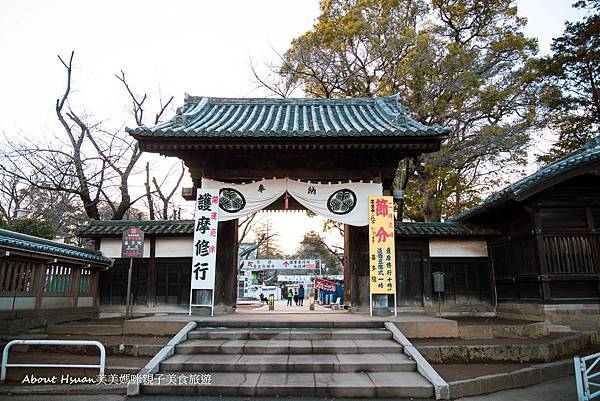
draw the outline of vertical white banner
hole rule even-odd
[[[216,260],[218,219],[219,207],[219,190],[215,188],[209,189],[197,188],[197,199],[195,211],[195,216],[192,267],[191,286],[191,290],[202,289],[210,290],[214,291]]]

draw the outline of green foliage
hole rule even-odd
[[[539,157],[540,162],[549,163],[563,157],[575,150],[600,133],[600,93],[598,87],[600,80],[600,1],[582,0],[576,3],[574,7],[590,9],[590,13],[580,22],[567,23],[563,36],[554,39],[552,46],[552,55],[539,60],[537,66],[543,86],[541,99],[546,109],[545,125],[558,133],[558,138],[548,153]]]
[[[44,220],[33,218],[23,218],[5,222],[0,222],[0,227],[9,230],[25,234],[48,239],[54,239],[55,235],[54,229],[51,223]]]
[[[301,84],[306,94],[315,97],[356,97],[383,96],[399,93],[403,103],[421,123],[448,126],[453,130],[440,152],[419,158],[414,170],[416,182],[409,188],[408,201],[420,201],[420,205],[407,204],[419,219],[435,220],[461,212],[478,201],[480,192],[491,188],[505,177],[506,169],[524,165],[530,129],[537,118],[536,89],[532,58],[537,52],[536,42],[520,33],[526,21],[517,16],[517,10],[510,0],[491,0],[487,1],[463,0],[404,1],[396,0],[323,0],[321,4],[321,14],[312,30],[295,39],[283,57],[278,73],[292,84]]]
[[[326,244],[324,239],[318,232],[310,231],[305,234],[295,255],[293,256],[299,259],[320,259],[325,265],[328,270],[328,273],[334,275],[341,274],[342,268],[340,260],[335,256]]]

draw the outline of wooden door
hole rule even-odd
[[[397,307],[423,307],[423,250],[402,250],[397,253],[396,269],[397,291]]]

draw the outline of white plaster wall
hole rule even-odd
[[[429,240],[429,247],[430,257],[488,257],[487,240],[478,240],[463,240]]]
[[[100,250],[104,256],[114,258],[121,258],[121,238],[102,238],[100,242]],[[145,239],[144,244],[144,250],[143,257],[150,257],[150,241]]]
[[[193,239],[190,235],[190,237],[173,237],[157,238],[156,243],[156,257],[192,257],[193,247]]]
[[[94,298],[92,297],[78,297],[78,302],[77,307],[90,307],[94,306]]]

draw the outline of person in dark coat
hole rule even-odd
[[[303,306],[303,302],[305,295],[305,290],[303,286],[304,285],[300,285],[298,292],[298,297],[299,305],[302,306]]]
[[[296,306],[298,306],[298,293],[296,289],[294,292],[293,298]]]

